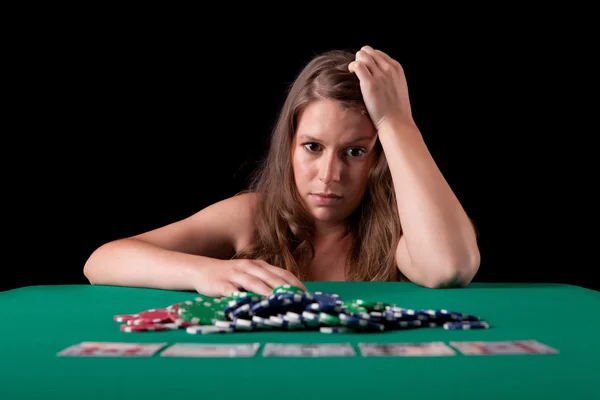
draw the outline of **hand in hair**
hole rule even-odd
[[[269,295],[276,286],[288,284],[307,290],[305,286],[289,271],[273,266],[262,260],[240,259],[232,260],[215,260],[215,263],[204,267],[198,276],[197,284],[194,285],[198,293],[213,297],[228,296],[235,291],[248,291],[264,295]]]
[[[349,71],[355,73],[359,79],[365,105],[374,125],[377,130],[388,121],[398,119],[412,121],[412,115],[409,98],[407,84],[403,69],[399,62],[395,60],[380,50],[376,50],[369,46],[364,46],[356,54],[356,58],[348,66]]]

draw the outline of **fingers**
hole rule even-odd
[[[266,296],[272,294],[272,288],[268,285],[262,280],[255,276],[247,273],[240,272],[235,274],[232,278],[231,282],[238,285],[246,291],[254,292],[255,293]]]
[[[380,73],[380,68],[377,64],[373,57],[364,50],[359,50],[355,56],[355,63],[362,64],[366,66],[371,75],[375,76]]]
[[[392,64],[394,60],[382,51],[373,49],[371,46],[363,46],[360,51],[368,54],[381,69],[384,70]]]
[[[278,274],[275,274],[272,270],[267,268],[264,261],[260,260],[255,260],[260,261],[255,264],[249,265],[244,272],[254,276],[260,279],[269,286],[270,286],[271,290],[276,287],[282,285],[289,283],[288,281]]]
[[[298,278],[288,271],[278,267],[271,265],[266,262],[261,260],[261,263],[265,269],[281,278],[286,281],[285,283],[298,287],[304,290],[308,290],[304,285]]]
[[[367,54],[373,61],[373,62],[377,67],[379,71],[387,72],[401,65],[398,62],[388,55],[382,51],[373,49],[371,46],[363,46],[359,52],[357,52],[357,59],[360,54]]]
[[[235,292],[239,291],[239,288],[232,283],[230,282],[225,282],[222,287],[221,290],[221,296],[225,296],[226,297],[231,296],[233,292]]]
[[[355,73],[359,79],[360,81],[365,82],[369,80],[372,76],[371,72],[369,70],[366,65],[358,60],[355,60],[350,63],[348,67],[349,71]]]

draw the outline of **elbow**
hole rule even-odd
[[[95,250],[88,258],[85,263],[83,267],[83,274],[90,284],[94,285],[100,283],[99,277],[100,275],[98,269],[101,264],[100,259],[102,258],[102,254],[106,251],[107,244],[104,244]]]
[[[87,260],[83,268],[83,274],[90,284],[96,284],[95,280],[95,276],[93,262],[92,257],[93,259],[93,253]]]
[[[421,286],[434,289],[455,288],[465,288],[470,284],[479,270],[480,262],[480,255],[479,251],[474,251],[467,254],[445,260],[436,264],[430,271],[436,271],[426,275],[427,277]]]
[[[479,251],[474,251],[459,257],[457,257],[443,264],[440,269],[442,271],[430,284],[432,288],[465,288],[470,284],[479,270],[480,262],[480,255]]]

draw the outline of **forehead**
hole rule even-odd
[[[337,102],[327,99],[320,99],[309,104],[303,109],[299,116],[297,131],[298,136],[305,135],[324,140],[335,140],[339,139],[343,141],[351,140],[359,136],[372,136],[375,134],[373,125],[368,116],[355,109],[344,108]]]

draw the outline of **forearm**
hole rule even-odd
[[[459,201],[449,186],[430,154],[416,125],[412,122],[397,121],[380,129],[379,138],[385,151],[393,181],[406,249],[410,259],[408,268],[419,269],[424,276],[441,276],[451,280],[459,276],[469,281],[479,264],[479,255],[474,228]]]
[[[166,250],[136,239],[124,239],[107,243],[96,250],[88,259],[84,267],[84,274],[92,284],[158,288],[170,290],[193,290],[194,279],[204,264],[215,261],[210,258]]]

